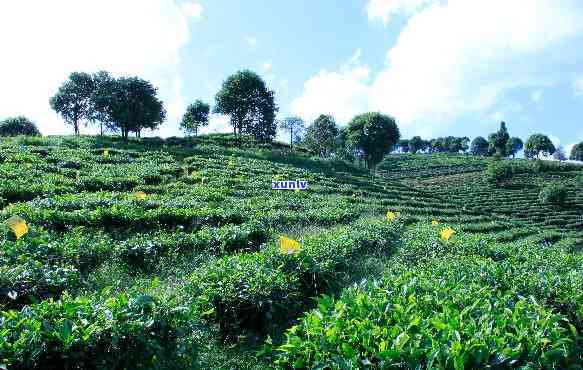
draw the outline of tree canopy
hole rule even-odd
[[[292,117],[287,117],[280,121],[279,125],[281,129],[289,133],[290,135],[290,147],[298,143],[301,141],[301,137],[305,130],[305,124],[303,120],[299,117],[295,116],[290,116]]]
[[[270,141],[275,137],[276,131],[275,115],[278,110],[274,96],[274,92],[268,89],[264,81],[255,73],[249,70],[244,70],[235,73],[225,80],[220,91],[215,95],[215,113],[220,113],[229,116],[235,137],[240,143],[240,136],[244,133],[251,134],[257,139],[263,141]]]
[[[484,156],[488,155],[488,152],[489,144],[484,137],[480,136],[477,136],[471,143],[470,152],[475,155],[479,155]]]
[[[572,147],[570,155],[570,159],[573,160],[583,161],[583,142],[580,142]]]
[[[500,124],[500,129],[495,133],[489,135],[489,155],[497,154],[504,157],[508,156],[507,148],[507,144],[510,138],[509,134],[506,127],[506,124],[503,120]]]
[[[516,137],[512,137],[508,139],[506,146],[506,154],[509,155],[513,155],[513,159],[517,153],[521,150],[522,150],[524,145],[522,140],[520,138]]]
[[[75,135],[79,135],[79,127],[82,120],[86,122],[91,121],[93,117],[93,98],[96,86],[93,78],[90,74],[83,72],[74,72],[69,75],[68,80],[59,88],[57,92],[49,101],[51,108],[61,115],[66,123],[73,126]]]
[[[348,125],[348,142],[351,147],[365,159],[368,168],[372,168],[376,164],[381,161],[384,156],[389,153],[400,138],[400,133],[397,125],[395,121],[392,117],[376,112],[370,112],[354,117]]]
[[[532,134],[528,139],[524,146],[525,153],[525,157],[529,159],[536,157],[538,158],[541,152],[545,155],[549,155],[555,152],[555,147],[551,140],[545,135],[541,134]]]
[[[95,108],[101,118],[108,120],[113,128],[121,131],[123,140],[127,140],[129,132],[135,132],[138,137],[143,129],[155,129],[165,120],[166,114],[163,104],[157,97],[157,89],[153,87],[151,83],[137,77],[122,77],[117,79],[113,79],[102,86],[100,92],[95,100]]]
[[[306,135],[303,141],[304,145],[309,149],[317,152],[321,156],[329,156],[335,146],[335,138],[340,133],[333,117],[329,115],[321,115],[306,129]]]
[[[209,120],[210,106],[200,100],[198,100],[188,106],[185,112],[181,121],[180,126],[184,131],[188,133],[192,133],[196,136],[200,127],[208,126]]]
[[[23,116],[14,117],[8,118],[0,122],[0,136],[16,136],[20,135],[35,136],[41,136],[40,132],[34,123],[27,118]]]

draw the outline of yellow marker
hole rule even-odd
[[[394,221],[400,214],[400,212],[398,212],[388,211],[386,215],[388,220],[390,221]]]
[[[109,156],[109,152],[108,150],[104,150],[103,153],[103,157],[105,158]]]
[[[279,243],[280,253],[283,254],[295,254],[299,253],[301,249],[301,245],[298,241],[291,239],[286,236],[281,236],[279,239]]]
[[[32,168],[32,164],[31,163],[27,163],[26,166],[26,168],[30,168],[28,169]]]
[[[135,197],[139,200],[142,201],[146,200],[147,196],[147,194],[146,193],[142,191],[139,191],[135,193]]]
[[[18,216],[13,216],[7,220],[6,221],[7,226],[8,225],[15,235],[17,239],[21,238],[23,236],[28,233],[28,228],[27,224],[25,220]]]
[[[434,225],[438,225],[439,223],[439,221],[437,220],[432,220],[431,224]]]
[[[448,241],[455,233],[455,231],[450,227],[448,227],[441,230],[440,235],[441,239],[445,241]]]

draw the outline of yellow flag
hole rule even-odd
[[[32,164],[31,163],[27,163],[26,166],[28,169],[32,168]]]
[[[141,201],[146,200],[147,196],[147,194],[146,193],[142,191],[139,191],[135,193],[135,197],[139,200]]]
[[[297,241],[287,237],[288,236],[281,236],[279,239],[279,243],[280,253],[283,254],[296,254],[300,252],[301,248],[301,244]]]
[[[386,215],[388,220],[390,221],[394,221],[400,214],[400,212],[394,212],[389,210]]]
[[[28,231],[28,227],[26,221],[18,216],[12,216],[12,217],[7,220],[6,221],[7,226],[8,225],[15,235],[17,239],[18,239],[25,235]]]
[[[441,239],[445,241],[448,241],[455,233],[455,231],[450,227],[448,227],[441,230],[440,235]]]
[[[431,224],[434,225],[438,225],[439,223],[439,221],[437,220],[432,220]]]
[[[109,152],[108,150],[104,150],[103,153],[103,157],[105,158],[109,156]]]

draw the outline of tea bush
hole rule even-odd
[[[558,184],[553,184],[545,186],[540,192],[539,195],[539,200],[542,204],[561,207],[565,205],[566,199],[568,194],[567,189],[564,185]]]

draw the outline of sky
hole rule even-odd
[[[511,135],[525,139],[531,134],[541,132],[568,150],[572,144],[583,141],[583,47],[583,0],[306,0],[286,1],[244,0],[1,0],[0,8],[0,119],[23,114],[35,122],[43,134],[72,134],[72,128],[50,109],[48,101],[71,72],[106,70],[117,76],[136,75],[149,80],[156,86],[168,112],[166,123],[149,135],[167,137],[181,134],[178,123],[187,105],[198,98],[213,104],[214,96],[229,75],[241,69],[251,69],[258,73],[275,92],[280,116],[299,115],[309,123],[320,114],[331,114],[342,127],[355,115],[369,111],[378,111],[395,117],[403,137],[485,136],[498,129],[500,121],[505,121]],[[229,132],[228,117],[212,114],[209,127],[203,132]],[[81,132],[94,133],[96,128],[88,127]]]

